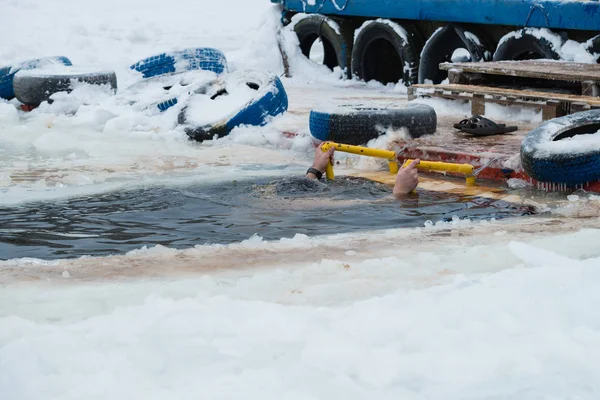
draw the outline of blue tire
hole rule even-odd
[[[309,121],[309,127],[312,136],[322,141],[332,141],[355,145],[360,145],[380,136],[383,129],[391,128],[396,129],[405,128],[413,138],[435,133],[437,126],[437,117],[434,109],[424,104],[410,104],[405,109],[392,106],[386,107],[373,107],[358,105],[344,105],[311,110]]]
[[[242,125],[262,126],[268,123],[271,118],[285,112],[288,107],[288,98],[281,81],[276,75],[267,72],[253,71],[242,71],[230,74],[224,81],[218,81],[210,88],[204,87],[201,92],[191,96],[187,104],[180,113],[178,119],[179,123],[185,126],[185,131],[189,137],[200,142],[228,135],[236,127]],[[190,108],[195,96],[202,96],[202,107],[210,107],[212,101],[222,101],[227,94],[233,97],[245,90],[247,96],[249,89],[254,91],[245,103],[230,110],[226,116],[222,116],[213,122],[198,124],[194,122],[190,115],[194,110]]]
[[[562,184],[572,188],[586,183],[600,180],[600,148],[592,146],[568,142],[563,140],[579,135],[591,134],[600,131],[600,110],[591,110],[549,120],[530,132],[523,141],[521,147],[521,160],[523,168],[529,176],[541,182],[546,182]]]
[[[135,106],[138,110],[146,110],[163,112],[174,106],[203,86],[210,85],[217,79],[217,74],[207,71],[196,70],[179,73],[165,74],[142,80],[126,88],[120,92],[118,101],[123,104]]]
[[[227,71],[227,61],[225,55],[219,50],[212,48],[191,48],[178,51],[167,52],[147,58],[138,62],[129,68],[141,72],[144,78],[148,78],[162,75],[200,69],[214,72],[220,74]]]
[[[60,56],[58,57],[48,57],[30,60],[14,65],[0,68],[0,97],[9,100],[15,97],[13,86],[14,75],[20,70],[33,69],[47,66],[53,64],[58,64],[68,66],[72,65],[71,61],[65,57]]]

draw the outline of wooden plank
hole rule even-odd
[[[465,73],[477,73],[484,74],[546,79],[575,82],[582,82],[587,81],[600,82],[600,64],[594,64],[541,60],[524,60],[522,61],[473,62],[469,63],[440,63],[440,69],[449,70],[453,68],[462,70]]]
[[[411,101],[415,99],[416,97],[416,88],[413,86],[409,86],[407,89],[407,95],[408,101]]]
[[[542,108],[542,118],[543,120],[547,120],[555,118],[559,116],[560,116],[559,108],[560,106],[560,102],[556,100],[548,100],[544,106]]]
[[[453,68],[448,71],[448,78],[450,83],[453,84],[461,84],[466,83],[463,78],[461,70],[454,68]]]
[[[413,86],[416,90],[421,89],[448,90],[453,91],[487,95],[493,95],[506,97],[527,98],[536,99],[545,101],[550,100],[556,100],[568,102],[584,102],[592,106],[596,105],[600,105],[600,97],[582,96],[549,92],[523,90],[498,88],[486,86],[443,84],[434,85],[432,84],[418,84]]]
[[[473,94],[471,102],[471,114],[474,115],[484,115],[485,113],[485,96],[482,94]]]
[[[460,93],[456,92],[445,92],[441,90],[437,90],[428,94],[432,96],[457,100],[462,100],[471,101],[471,114],[476,115],[485,115],[485,103],[494,103],[503,105],[525,107],[538,109],[542,111],[542,119],[547,120],[565,115],[565,109],[569,109],[568,105],[568,101],[553,100],[553,99],[543,101],[539,99],[532,100],[526,100],[513,97],[507,97],[496,95],[492,96],[479,93],[472,94],[464,92]],[[590,108],[590,104],[578,102],[582,106],[575,106],[575,111],[570,112],[576,112],[577,107],[585,107]]]

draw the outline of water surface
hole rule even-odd
[[[310,235],[332,234],[353,231],[423,226],[426,221],[451,220],[454,215],[460,218],[481,219],[500,218],[534,213],[529,207],[478,197],[423,191],[402,201],[395,201],[389,187],[366,179],[341,177],[331,182],[321,182],[298,177],[247,181],[233,181],[187,187],[149,187],[88,197],[80,197],[52,203],[33,203],[0,209],[0,259],[31,257],[46,259],[69,258],[87,255],[98,256],[123,253],[146,246],[162,245],[174,248],[188,248],[196,245],[239,242],[257,234],[267,240],[293,237],[297,233]]]

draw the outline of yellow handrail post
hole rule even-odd
[[[326,176],[328,180],[334,180],[335,176],[334,175],[333,164],[329,161],[326,167]]]

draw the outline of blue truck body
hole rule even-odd
[[[286,11],[357,17],[382,18],[423,21],[436,21],[526,27],[540,27],[556,29],[600,31],[600,1],[596,0],[534,0],[403,0],[314,0],[312,6],[308,0],[272,0],[273,3],[282,4]]]
[[[600,62],[600,0],[593,0],[271,0],[282,8],[284,23],[290,22],[294,14],[306,14],[293,25],[303,54],[309,56],[314,43],[322,42],[325,56],[323,63],[330,68],[340,67],[348,77],[356,77],[363,80],[377,80],[384,83],[403,82],[407,85],[430,82],[438,83],[446,79],[447,73],[438,69],[440,62],[473,61],[473,62],[536,59],[573,60],[577,57],[588,62]],[[573,55],[572,48],[577,48],[577,56]],[[571,40],[565,52],[562,47]]]

